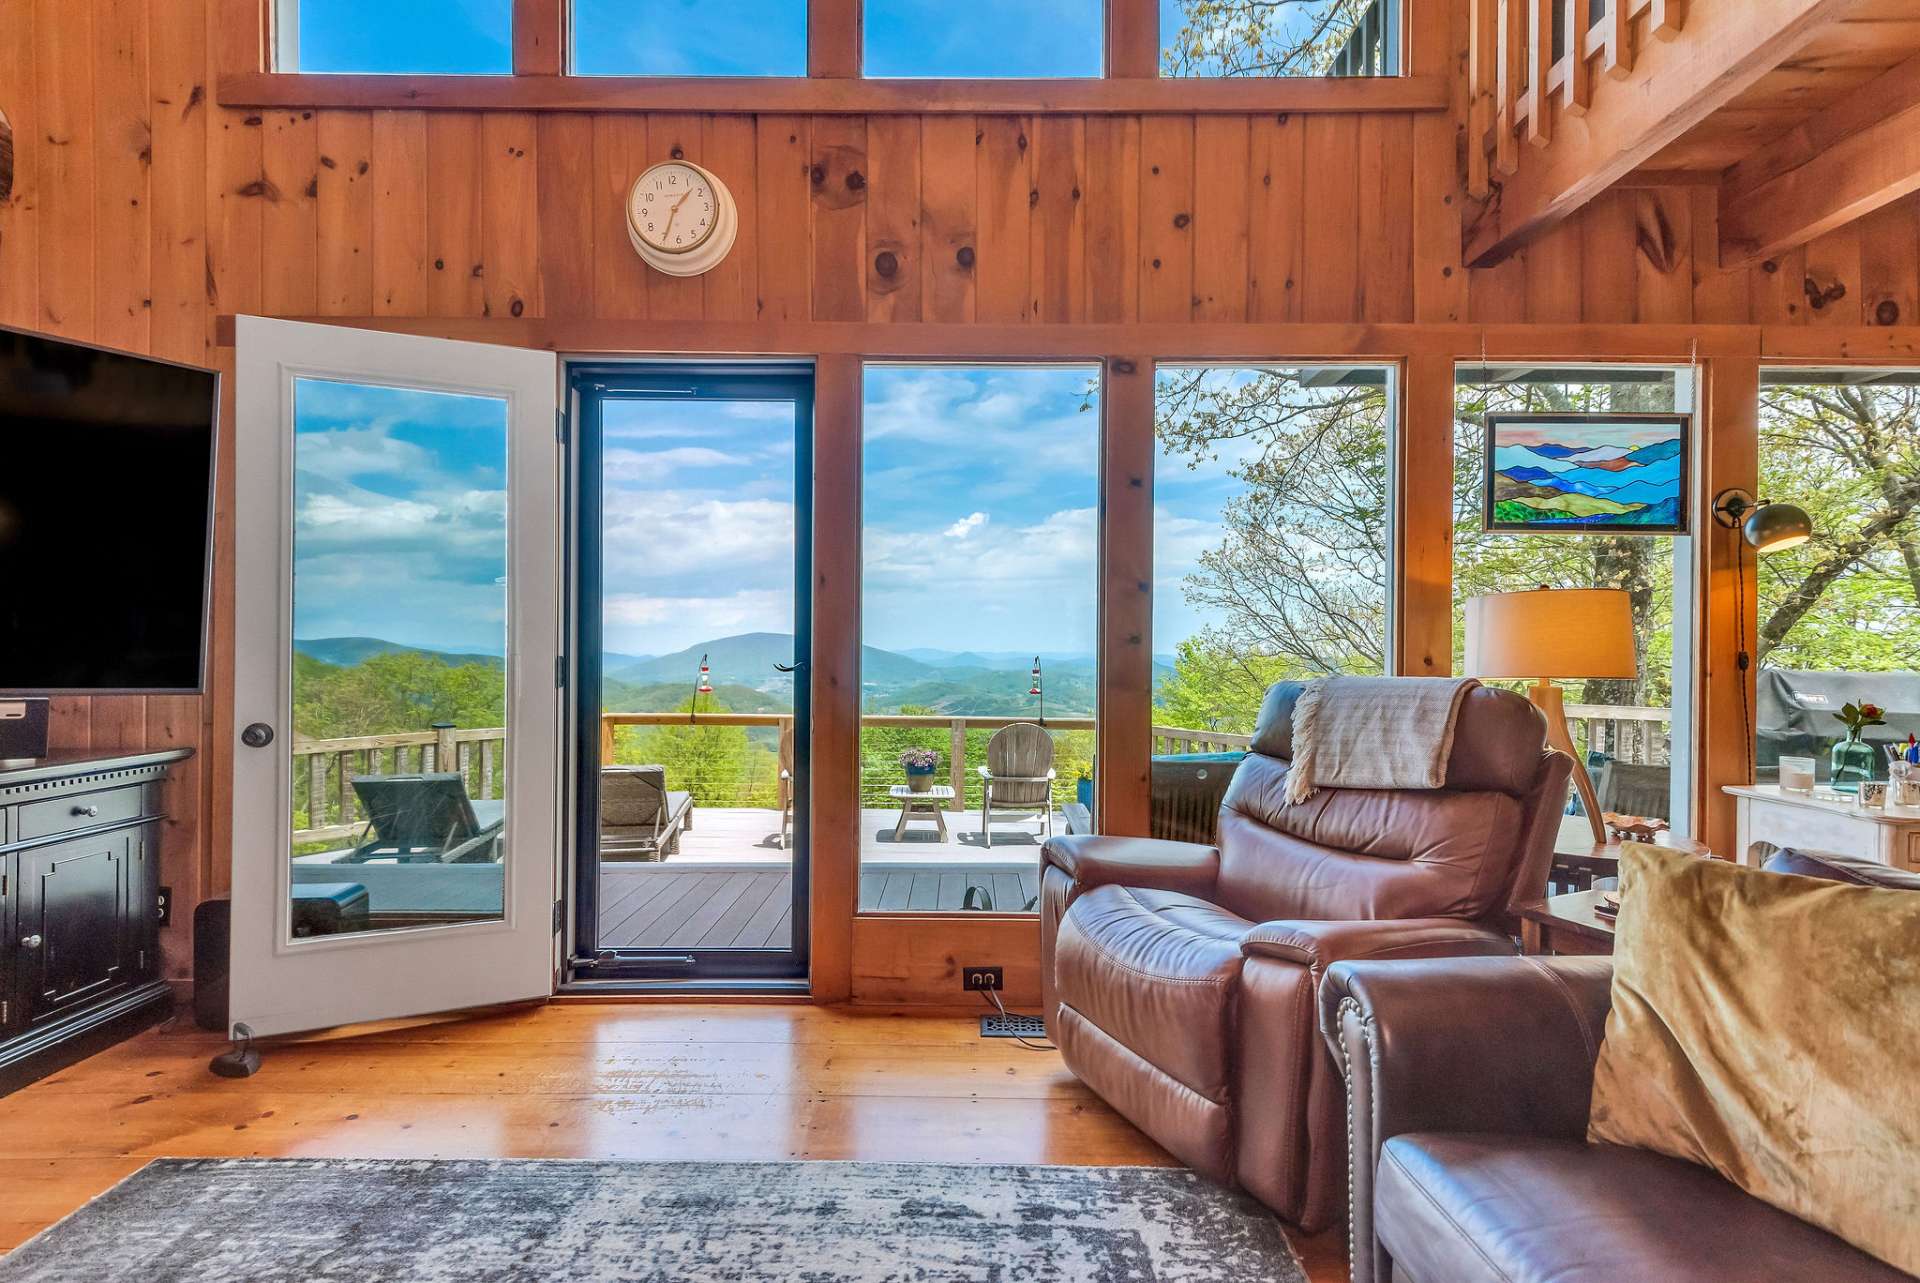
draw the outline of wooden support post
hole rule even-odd
[[[1500,44],[1497,0],[1472,0],[1470,11],[1469,46],[1469,121],[1466,148],[1468,196],[1482,201],[1490,195],[1487,137],[1496,116],[1495,93],[1501,79],[1498,73]]]
[[[513,0],[513,71],[518,76],[537,75],[556,76],[564,73],[567,53],[566,29],[567,14],[570,7],[566,0]]]
[[[858,906],[860,791],[860,647],[862,364],[856,355],[821,356],[816,366],[813,477],[814,558],[813,562],[810,779],[811,982],[814,1002],[844,1002],[851,994],[853,922]]]
[[[863,21],[861,0],[808,0],[808,76],[817,78],[856,79],[863,75]]]
[[[603,717],[601,725],[601,764],[606,765],[612,765],[616,763],[616,754],[617,746],[615,725]]]
[[[1656,38],[1665,41],[1673,41],[1680,34],[1684,21],[1686,0],[1650,0],[1648,7],[1648,32]]]
[[[1395,452],[1399,518],[1395,531],[1396,596],[1392,613],[1394,637],[1389,671],[1400,676],[1450,676],[1452,672],[1452,580],[1453,513],[1451,485],[1436,483],[1453,477],[1454,361],[1448,354],[1431,353],[1412,356],[1404,364]]]
[[[1159,76],[1164,35],[1161,31],[1158,0],[1107,0],[1107,76],[1118,78],[1155,78]]]
[[[1152,668],[1151,660],[1155,374],[1150,357],[1108,359],[1103,383],[1099,546],[1098,663],[1098,724],[1096,734],[1096,828],[1102,834],[1148,836],[1151,744]]]
[[[1703,362],[1704,447],[1694,503],[1702,545],[1696,558],[1696,614],[1700,638],[1695,651],[1697,706],[1694,753],[1697,764],[1694,837],[1706,843],[1716,855],[1738,860],[1745,854],[1735,850],[1735,809],[1723,786],[1752,782],[1756,665],[1741,666],[1738,653],[1755,651],[1757,573],[1753,550],[1744,545],[1739,531],[1720,528],[1709,516],[1713,496],[1732,487],[1754,492],[1758,484],[1758,428],[1760,367],[1757,358],[1720,357]]]
[[[966,722],[964,718],[954,718],[950,724],[949,758],[950,762],[950,786],[955,794],[947,809],[953,812],[965,811],[965,796],[967,765]]]

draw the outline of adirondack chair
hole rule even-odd
[[[354,777],[351,783],[369,820],[356,847],[337,863],[364,863],[389,860],[399,863],[485,863],[497,861],[504,822],[504,802],[475,802],[468,795],[464,778],[458,772]]]
[[[778,749],[778,797],[781,813],[780,843],[783,849],[790,847],[795,805],[795,784],[793,772],[795,761],[795,729],[790,722],[782,725]]]
[[[1054,835],[1052,797],[1054,744],[1048,731],[1032,723],[1017,723],[997,731],[988,742],[986,764],[978,768],[983,781],[982,835],[985,845],[991,849],[994,810],[1021,815],[1039,812],[1047,838]]]
[[[677,851],[680,835],[692,828],[693,799],[690,793],[666,789],[666,769],[661,765],[602,766],[600,782],[600,855],[603,860],[661,862]]]

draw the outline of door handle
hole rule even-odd
[[[791,674],[807,667],[807,662],[803,660],[790,664],[782,664],[776,663],[774,667],[776,671],[785,674]]]
[[[273,728],[265,723],[255,722],[244,728],[240,737],[244,745],[254,748],[262,748],[271,744],[274,737]]]

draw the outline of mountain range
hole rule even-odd
[[[760,632],[716,638],[670,654],[656,656],[606,655],[603,667],[603,703],[609,711],[668,711],[682,707],[694,693],[703,656],[708,664],[713,704],[738,712],[785,712],[792,708],[793,676],[778,672],[774,665],[793,662],[793,638],[787,634]],[[1034,653],[953,651],[917,648],[910,654],[873,647],[862,647],[863,706],[867,712],[887,712],[910,706],[959,715],[1016,716],[1038,714],[1041,700],[1029,694]],[[1090,654],[1041,653],[1046,712],[1056,717],[1091,717],[1096,704],[1095,664]],[[350,666],[376,655],[409,652],[428,655],[455,666],[477,662],[499,667],[501,657],[407,646],[372,637],[304,639],[294,643],[299,654],[330,664]],[[1156,680],[1170,670],[1172,662],[1155,659]]]

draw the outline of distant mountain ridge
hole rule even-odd
[[[312,639],[294,639],[293,648],[296,654],[337,666],[350,667],[373,657],[390,654],[418,654],[437,659],[451,666],[460,666],[478,663],[496,667],[504,666],[504,656],[484,653],[446,651],[414,646],[368,637],[333,637]]]

